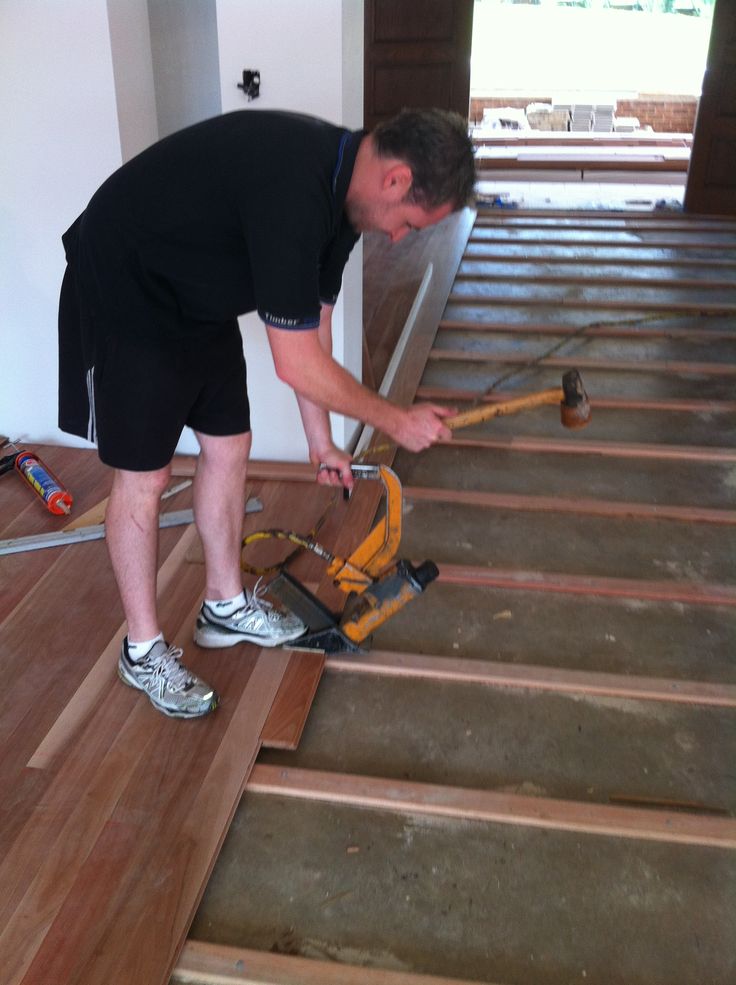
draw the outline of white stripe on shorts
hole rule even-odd
[[[86,378],[89,408],[89,412],[87,434],[87,439],[95,444],[97,439],[96,428],[94,390],[94,381],[93,376],[94,370],[94,366],[87,371]]]

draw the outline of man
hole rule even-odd
[[[475,166],[465,123],[452,113],[407,110],[371,133],[352,132],[309,117],[280,112],[240,111],[205,121],[162,140],[119,168],[97,191],[85,211],[63,237],[68,263],[60,298],[60,428],[96,441],[101,461],[115,469],[106,517],[106,540],[129,629],[118,661],[121,680],[145,692],[156,708],[173,717],[198,717],[216,708],[217,694],[181,664],[182,651],[166,643],[156,609],[159,499],[170,478],[170,462],[184,425],[193,428],[201,449],[193,489],[195,522],[205,550],[206,590],[193,637],[201,647],[223,647],[246,641],[274,647],[302,635],[304,625],[241,586],[240,549],[246,470],[251,440],[244,357],[236,315],[256,309],[266,326],[277,376],[295,390],[313,463],[323,465],[318,481],[351,487],[350,456],[332,443],[328,411],[340,412],[370,424],[409,450],[418,451],[451,434],[442,421],[451,412],[433,404],[397,407],[361,385],[331,357],[331,316],[348,256],[361,231],[380,230],[396,243],[412,230],[432,225],[471,200]]]

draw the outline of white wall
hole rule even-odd
[[[223,113],[238,109],[287,109],[311,114],[356,129],[362,126],[363,0],[271,0],[266,4],[256,0],[217,0],[218,38]],[[254,458],[300,460],[307,458],[307,448],[293,392],[278,381],[271,361],[264,327],[255,313],[240,318],[249,373]],[[360,379],[362,359],[362,245],[357,243],[344,276],[343,289],[333,316],[334,355]],[[250,101],[238,86],[244,69],[261,71],[260,98]],[[346,446],[355,432],[356,422],[332,414],[333,437],[338,445]]]
[[[65,263],[60,238],[102,181],[124,161],[157,138],[156,108],[161,108],[161,83],[155,80],[162,57],[157,12],[170,17],[180,10],[191,28],[191,7],[167,0],[0,0],[0,131],[4,148],[0,157],[0,325],[3,373],[0,383],[0,432],[30,441],[85,445],[56,428],[57,382],[57,303]],[[295,109],[358,128],[362,119],[362,0],[213,0],[195,0],[207,27],[207,59],[194,60],[212,110],[218,111],[212,96],[220,83],[222,111],[242,107]],[[255,457],[299,460],[306,457],[306,446],[293,394],[275,379],[263,328],[255,315],[242,319],[251,394]],[[358,244],[349,264],[335,318],[335,355],[359,377],[361,361],[362,255]],[[237,85],[244,68],[261,69],[262,98],[249,104]],[[193,97],[179,102],[182,125],[202,118],[202,104]],[[344,445],[354,432],[354,423],[336,417],[332,426],[337,442]],[[186,431],[178,450],[197,451],[193,435]],[[219,46],[219,79],[212,80],[212,52]],[[152,49],[150,23],[155,24]],[[216,37],[211,16],[216,12]]]
[[[107,4],[120,138],[123,162],[128,160],[157,140],[159,135],[150,33],[148,0],[107,0]]]
[[[221,110],[217,43],[216,0],[148,0],[148,6],[154,85],[159,135],[163,137],[192,124],[219,114]]]
[[[67,441],[56,427],[57,319],[58,292],[65,267],[61,235],[85,206],[92,192],[122,161],[107,13],[105,0],[1,0],[0,5],[0,239],[0,335],[2,339],[0,387],[0,431],[12,437],[25,436],[34,441]]]

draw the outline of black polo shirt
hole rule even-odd
[[[203,332],[255,309],[266,323],[280,328],[303,329],[318,325],[321,301],[333,304],[340,290],[343,268],[358,236],[342,211],[362,135],[311,117],[285,112],[243,110],[210,119],[164,138],[121,167],[96,192],[84,213],[63,237],[68,259],[77,269],[77,280],[88,301],[95,321],[104,320],[106,332],[168,336]]]

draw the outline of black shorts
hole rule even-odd
[[[185,425],[208,435],[226,436],[250,431],[250,418],[242,340],[236,319],[219,325],[205,324],[199,334],[193,333],[191,323],[181,337],[160,336],[151,338],[107,330],[102,318],[92,315],[84,295],[79,291],[73,269],[68,266],[62,287],[59,314],[59,428],[97,443],[100,459],[111,467],[134,471],[151,471],[169,464]]]

